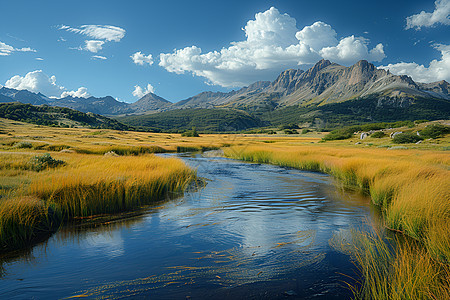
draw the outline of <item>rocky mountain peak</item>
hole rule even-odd
[[[307,71],[303,73],[302,78],[305,80],[314,79],[314,77],[316,77],[319,72],[332,64],[329,60],[328,60],[323,59],[318,62],[311,68],[307,70]]]
[[[155,110],[159,110],[167,107],[173,104],[169,101],[152,93],[148,93],[141,98],[137,101],[129,105],[138,112],[142,112]]]
[[[282,91],[283,92],[288,92],[292,91],[295,87],[296,82],[300,76],[300,75],[304,73],[302,70],[289,69],[284,71],[278,76],[278,77],[271,85],[273,91],[278,92]]]

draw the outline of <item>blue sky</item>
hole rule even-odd
[[[280,71],[288,68],[307,69],[322,57],[347,66],[361,59],[367,59],[379,67],[389,68],[394,74],[409,74],[417,81],[428,82],[443,80],[450,81],[450,0],[426,1],[293,1],[73,1],[14,1],[2,2],[2,17],[0,21],[0,84],[12,88],[27,89],[55,97],[70,95],[86,97],[90,95],[98,97],[110,95],[122,101],[133,102],[149,90],[173,102],[185,99],[205,90],[229,91],[259,80],[274,80]]]

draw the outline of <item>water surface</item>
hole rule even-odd
[[[0,299],[58,299],[76,296],[92,298],[124,299],[131,298],[176,299],[344,299],[352,296],[344,284],[350,280],[343,274],[354,276],[354,266],[348,257],[333,250],[329,243],[334,234],[353,228],[360,228],[375,218],[368,199],[358,194],[340,191],[333,183],[333,179],[326,175],[266,165],[245,163],[222,158],[214,158],[185,154],[179,156],[192,166],[198,168],[198,175],[205,178],[208,183],[205,188],[186,193],[183,197],[165,202],[149,208],[140,216],[94,227],[62,230],[50,238],[46,243],[36,246],[26,255],[3,261],[0,283]]]

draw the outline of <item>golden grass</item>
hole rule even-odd
[[[352,230],[348,232],[337,233],[330,242],[331,246],[337,250],[351,256],[357,265],[363,280],[355,283],[349,285],[357,299],[450,299],[450,266],[435,261],[419,243],[405,240],[397,240],[393,249],[392,243],[386,242],[385,237],[378,232],[372,233],[365,233]]]
[[[181,192],[185,187],[195,176],[195,172],[191,170],[180,160],[173,158],[162,158],[151,155],[136,157],[106,157],[71,155],[71,160],[68,167],[61,168],[57,170],[46,172],[34,180],[29,186],[27,192],[49,203],[53,203],[59,207],[66,217],[83,217],[101,213],[114,213],[124,211],[143,205],[172,193]]]
[[[57,220],[49,220],[49,210],[46,204],[41,200],[35,197],[29,196],[10,199],[2,200],[0,207],[0,250],[11,250],[15,248],[23,247],[28,245],[38,238],[43,233],[49,233],[53,227],[53,223]]]
[[[149,154],[138,156],[109,156],[87,155],[72,153],[59,153],[52,155],[57,159],[65,161],[65,165],[37,172],[29,167],[29,162],[33,155],[17,153],[0,153],[0,250],[9,250],[26,246],[33,242],[41,236],[54,230],[61,221],[67,221],[77,217],[84,217],[100,214],[118,213],[133,209],[180,193],[196,176],[196,171],[189,168],[180,160],[173,158],[162,158]]]
[[[94,214],[102,211],[113,212],[141,205],[141,199],[153,199],[156,194],[181,189],[194,175],[174,161],[159,162],[147,152],[190,151],[223,147],[228,157],[254,162],[265,163],[327,173],[339,179],[344,185],[358,188],[370,195],[373,202],[382,209],[386,225],[392,229],[400,231],[420,241],[422,248],[408,243],[393,252],[380,238],[367,238],[364,247],[357,243],[361,273],[366,277],[361,289],[355,290],[357,297],[379,299],[449,299],[450,223],[450,157],[445,150],[450,149],[450,139],[425,140],[419,145],[406,145],[409,150],[387,150],[392,144],[389,137],[378,139],[370,138],[360,141],[355,138],[349,140],[318,143],[325,133],[310,133],[301,136],[263,135],[230,135],[210,134],[199,137],[182,137],[178,134],[127,132],[73,128],[51,128],[0,119],[0,151],[0,192],[1,200],[0,220],[7,216],[0,224],[7,224],[10,216],[9,211],[17,211],[17,224],[25,224],[19,232],[25,232],[23,236],[31,236],[27,228],[37,228],[48,219],[48,211],[69,218]],[[27,162],[33,155],[63,149],[72,153],[59,153],[53,152],[52,156],[67,162],[65,166],[52,170],[40,172],[38,176],[27,167]],[[135,157],[104,157],[99,155],[111,150],[122,155],[139,155]],[[13,147],[20,142],[31,143],[32,148]],[[35,210],[37,219],[26,218],[27,213]],[[0,228],[4,237],[12,234]],[[157,171],[165,169],[166,173]]]
[[[391,229],[401,232],[417,240],[424,248],[404,244],[393,252],[382,239],[367,238],[361,247],[356,249],[358,263],[364,280],[360,288],[354,287],[356,298],[369,299],[450,299],[450,163],[448,153],[441,151],[428,151],[412,150],[390,151],[386,149],[364,148],[366,149],[322,146],[304,146],[278,147],[270,145],[266,146],[233,147],[225,150],[226,156],[247,161],[273,164],[307,170],[318,171],[330,174],[339,179],[344,185],[357,188],[369,194],[373,202],[381,208],[386,226]],[[357,242],[352,245],[358,247]]]

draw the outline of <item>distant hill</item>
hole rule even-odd
[[[141,127],[145,129],[152,128],[159,128],[165,131],[180,132],[194,128],[200,131],[207,132],[224,132],[237,131],[264,126],[269,124],[245,112],[233,109],[181,109],[146,115],[119,117],[119,121],[134,127]]]
[[[87,113],[89,112],[108,116],[115,115],[155,112],[170,106],[172,103],[156,95],[149,93],[133,104],[118,101],[111,96],[101,97],[100,98],[94,97],[85,98],[68,96],[59,99],[53,98],[49,98],[39,93],[35,93],[25,90],[17,90],[4,87],[0,89],[0,103],[17,102],[37,105],[46,104],[51,106],[66,107]]]
[[[376,95],[373,95],[339,103],[333,103],[320,106],[314,105],[303,106],[299,105],[286,107],[273,111],[264,112],[254,115],[260,118],[264,122],[272,124],[274,126],[285,124],[310,124],[314,127],[320,129],[326,128],[333,129],[355,124],[379,122],[411,121],[420,120],[446,120],[450,119],[450,100],[440,99],[433,99],[418,97],[411,101],[407,100],[401,101],[397,99],[384,99]]]
[[[139,114],[145,113],[151,111],[158,111],[169,107],[173,104],[171,102],[160,97],[152,93],[147,94],[137,101],[131,104],[129,104],[129,109],[135,113]]]
[[[13,103],[0,103],[0,117],[13,120],[41,125],[65,127],[84,127],[110,129],[121,130],[132,130],[133,128],[120,122],[97,114],[89,113],[85,113],[74,110],[68,108],[54,107],[46,105],[38,105],[40,106],[15,102]]]
[[[117,100],[110,96],[103,97],[99,98],[93,97],[85,98],[81,98],[68,96],[64,98],[58,99],[54,99],[46,104],[53,106],[65,107],[77,110],[83,112],[89,112],[108,116],[109,115],[113,115],[124,114],[134,112],[130,108],[128,103],[121,102]]]
[[[37,105],[44,104],[48,104],[50,100],[49,98],[40,93],[34,93],[27,90],[18,90],[2,87],[0,90],[0,102],[18,102],[32,104]]]

